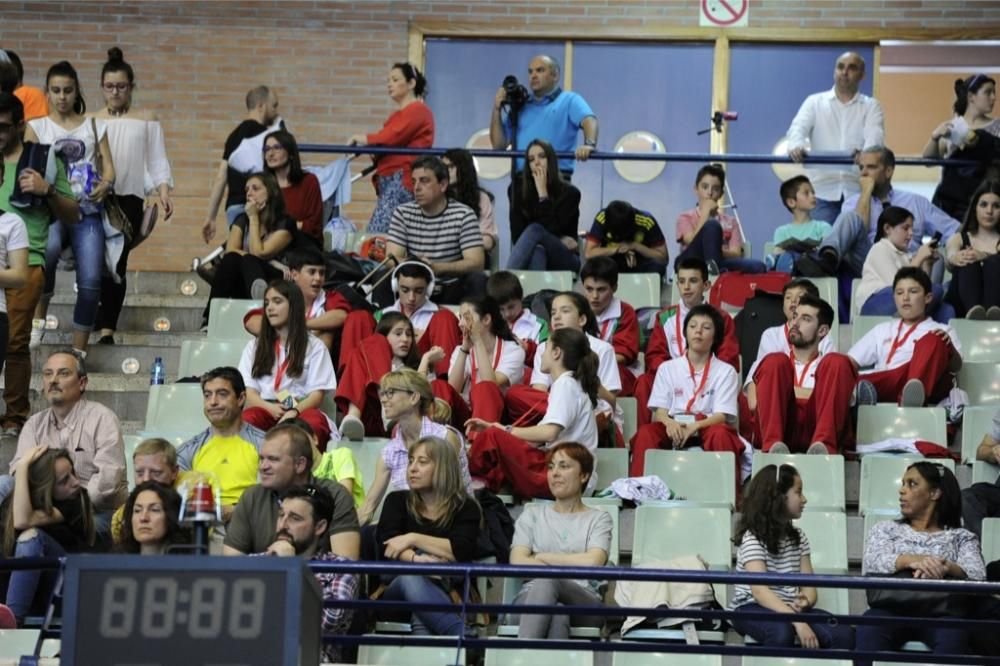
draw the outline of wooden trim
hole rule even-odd
[[[872,75],[872,97],[878,99],[879,95],[880,79],[880,74],[881,48],[880,44],[876,43],[873,48],[873,61],[871,69]]]
[[[567,40],[564,46],[563,62],[562,81],[562,88],[567,91],[572,91],[573,87],[573,41]]]
[[[419,29],[415,24],[411,23],[408,30],[408,61],[423,71],[426,71],[425,62],[425,43],[426,33]]]
[[[711,106],[705,117],[711,119],[715,111],[725,111],[728,107],[728,93],[730,73],[730,56],[729,39],[725,36],[720,36],[715,42],[713,58],[712,91]],[[721,132],[710,131],[710,148],[712,153],[722,154],[727,152],[727,138],[728,126],[723,124]]]

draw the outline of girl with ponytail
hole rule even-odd
[[[473,475],[481,477],[493,492],[508,484],[516,496],[523,497],[551,497],[547,479],[546,451],[558,442],[567,441],[579,442],[593,453],[597,449],[598,433],[595,415],[601,383],[598,377],[598,357],[591,349],[587,334],[573,328],[562,328],[553,332],[546,345],[541,359],[540,370],[552,377],[546,411],[537,425],[526,427],[493,423],[477,418],[470,419],[466,426],[477,433],[469,453],[469,466]],[[591,489],[597,480],[592,477],[590,483]]]

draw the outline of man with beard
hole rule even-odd
[[[291,486],[281,495],[275,528],[275,540],[265,551],[265,555],[284,557],[298,556],[310,561],[329,562],[348,562],[348,558],[329,551],[326,534],[334,515],[334,498],[322,487],[313,485]],[[316,577],[323,593],[324,606],[322,618],[323,635],[347,633],[352,619],[352,611],[347,608],[326,606],[327,602],[353,600],[357,597],[358,580],[356,575],[347,573],[316,573]],[[340,656],[336,645],[328,644],[324,646],[324,662],[340,663]]]
[[[764,452],[781,453],[838,454],[841,443],[851,436],[850,421],[848,413],[852,392],[857,379],[857,370],[849,357],[839,353],[821,351],[821,342],[830,333],[834,315],[832,306],[809,293],[800,297],[788,330],[789,351],[768,354],[759,363],[753,377],[757,403],[755,427]]]

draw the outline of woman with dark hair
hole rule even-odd
[[[323,236],[323,202],[319,182],[316,176],[303,170],[297,144],[293,135],[284,129],[266,134],[263,145],[264,171],[276,178],[280,187],[287,213],[295,220],[299,230],[322,246]]]
[[[493,195],[479,185],[475,163],[470,151],[463,149],[449,149],[442,156],[442,162],[448,168],[449,178],[448,196],[472,208],[478,218],[485,252],[489,253],[494,250],[497,244],[498,235],[493,204]]]
[[[433,146],[435,129],[433,113],[423,100],[427,92],[427,81],[419,69],[407,62],[394,64],[390,70],[387,88],[390,97],[399,109],[391,114],[381,130],[370,134],[357,134],[350,137],[349,145],[427,148]],[[410,170],[414,155],[393,154],[373,156],[377,175],[373,178],[378,199],[367,229],[369,233],[384,234],[388,232],[392,213],[398,205],[413,201],[413,187]]]
[[[6,557],[62,557],[69,553],[85,552],[94,548],[96,539],[94,510],[88,494],[75,473],[73,462],[68,451],[39,446],[20,458],[14,472],[14,490],[2,504],[3,527],[1,556]],[[55,583],[54,576],[46,575],[43,582],[43,572],[39,570],[19,570],[11,573],[6,602],[20,624],[29,612],[40,586],[50,589]]]
[[[946,299],[955,307],[959,316],[974,319],[1000,320],[1000,242],[1000,180],[983,181],[972,196],[969,208],[959,232],[949,238],[946,248],[946,258],[953,276]]]
[[[30,121],[24,135],[24,141],[51,145],[65,159],[69,181],[80,206],[81,220],[75,224],[67,225],[55,220],[50,224],[45,262],[46,283],[35,313],[33,341],[35,346],[41,343],[48,303],[54,292],[56,265],[65,244],[71,245],[75,259],[77,292],[73,316],[73,349],[86,354],[90,333],[95,325],[100,298],[101,276],[105,266],[105,229],[103,201],[111,191],[116,175],[108,139],[108,127],[105,121],[86,117],[86,104],[83,97],[77,72],[69,62],[61,61],[49,68],[46,79],[50,111],[48,116]]]
[[[964,79],[957,79],[954,84],[955,100],[953,106],[954,116],[949,120],[943,122],[934,129],[924,149],[923,156],[927,158],[950,158],[980,162],[973,166],[944,166],[940,183],[935,191],[932,202],[955,219],[964,219],[972,192],[981,181],[1000,177],[998,166],[1000,159],[1000,120],[991,116],[996,100],[996,81],[988,75],[980,73]]]
[[[115,169],[114,197],[132,225],[133,233],[139,233],[147,208],[158,205],[162,209],[163,219],[169,219],[174,211],[170,194],[173,184],[171,169],[166,153],[163,129],[156,114],[148,109],[134,109],[133,94],[136,87],[134,71],[129,63],[125,61],[120,47],[108,49],[108,58],[101,70],[101,84],[106,106],[93,115],[107,124],[107,137]],[[97,316],[96,327],[100,329],[99,344],[112,344],[127,290],[126,277],[130,246],[126,241],[113,272],[105,271],[101,278],[100,306]]]
[[[230,229],[225,252],[212,282],[209,300],[204,312],[204,319],[206,326],[211,300],[217,298],[245,299],[250,298],[256,300],[262,298],[269,281],[283,277],[283,272],[271,264],[271,260],[276,258],[293,247],[297,229],[295,221],[287,214],[281,192],[276,179],[267,173],[256,173],[247,178],[245,212],[239,215]]]
[[[804,532],[792,523],[800,517],[807,502],[798,470],[792,464],[766,465],[754,475],[744,492],[741,517],[733,540],[737,547],[737,572],[780,574],[813,574],[809,542]],[[827,612],[816,608],[817,592],[815,587],[800,587],[796,585],[755,585],[737,584],[734,591],[732,608],[753,612],[772,612],[785,621],[735,618],[731,622],[736,631],[769,647],[792,647],[797,637],[801,647],[813,649],[817,648],[850,649],[853,645],[853,632],[850,627],[826,621]]]
[[[510,217],[511,240],[513,244],[507,265],[508,269],[557,270],[579,272],[580,266],[577,237],[581,194],[576,187],[562,180],[555,151],[549,143],[536,138],[526,148],[526,165],[520,177],[513,178]]]
[[[154,481],[146,481],[136,486],[130,494],[124,506],[124,520],[122,524],[122,537],[119,547],[122,552],[146,555],[165,555],[171,545],[190,543],[191,538],[187,529],[180,525],[179,518],[181,498],[174,489]]]
[[[930,276],[933,264],[939,256],[938,245],[929,243],[922,244],[915,253],[910,253],[909,248],[913,235],[913,214],[908,210],[898,206],[887,206],[879,216],[874,243],[865,260],[860,281],[854,298],[861,304],[860,313],[864,315],[895,315],[897,310],[894,298],[893,281],[898,270],[906,266],[918,267]],[[944,292],[941,285],[933,285],[934,299],[926,310],[938,323],[946,323],[956,314],[949,304],[942,302]]]
[[[319,339],[309,334],[306,326],[304,301],[301,290],[293,283],[279,279],[269,283],[264,296],[264,315],[259,336],[245,346],[239,365],[246,387],[246,404],[242,419],[265,432],[279,422],[298,416],[310,424],[317,438],[320,451],[325,451],[333,425],[319,408],[326,392],[336,389],[336,380],[329,352]]]
[[[904,572],[911,573],[913,578],[938,579],[985,580],[985,567],[978,540],[974,534],[961,527],[961,491],[954,474],[943,465],[927,461],[920,461],[907,467],[899,492],[901,520],[879,522],[872,527],[865,546],[863,560],[863,575],[891,576]],[[857,651],[885,651],[897,649],[910,639],[925,642],[935,654],[966,654],[967,632],[962,629],[921,622],[907,625],[858,625],[856,647]],[[882,608],[869,608],[865,616],[900,617],[898,613]],[[871,662],[855,661],[857,665]]]

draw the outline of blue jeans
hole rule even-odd
[[[714,261],[721,271],[739,271],[753,274],[766,272],[766,268],[763,262],[744,257],[724,258],[722,253],[723,243],[723,230],[718,220],[713,218],[706,221],[687,247],[680,253],[675,261],[675,271],[680,261],[688,257],[697,257],[702,259],[706,262]]]
[[[30,612],[33,601],[40,589],[50,596],[55,580],[55,573],[41,570],[18,570],[12,572],[7,592],[6,603],[14,614],[19,624],[23,622],[25,616]],[[26,540],[17,540],[14,558],[53,558],[65,556],[66,552],[59,543],[42,530],[34,528],[34,535]]]
[[[821,243],[821,248],[830,247],[836,250],[841,262],[852,278],[860,278],[865,260],[872,246],[865,224],[861,217],[854,211],[842,211],[833,224],[833,229]]]
[[[897,649],[910,640],[917,640],[926,643],[934,654],[966,654],[968,633],[961,629],[935,627],[932,622],[915,623],[911,625],[880,626],[872,625],[857,625],[855,650],[860,651],[885,651]],[[863,614],[867,616],[882,617],[901,617],[889,611],[878,609],[869,609]],[[856,665],[870,664],[870,661],[854,660]]]
[[[559,237],[553,234],[539,223],[532,223],[527,226],[512,247],[507,266],[511,270],[552,270],[580,272],[580,257],[578,253],[567,248]]]
[[[67,241],[71,244],[75,258],[77,294],[73,317],[73,327],[77,330],[88,331],[93,330],[100,298],[101,275],[104,268],[105,240],[102,216],[98,214],[84,215],[78,223],[71,225],[66,225],[59,221],[50,224],[46,254],[45,274],[46,278],[44,293],[49,294],[53,293],[55,285],[55,273],[59,255]]]
[[[388,586],[383,595],[383,599],[428,604],[445,604],[452,603],[451,599],[442,588],[425,576],[415,575],[403,575],[395,578]],[[418,610],[412,613],[412,630],[415,635],[461,635],[464,631],[464,624],[458,612]]]
[[[815,220],[827,222],[833,224],[836,219],[840,214],[844,198],[843,194],[839,200],[828,200],[816,198],[816,206],[811,213],[811,218]]]
[[[824,618],[830,613],[814,608],[807,611],[793,615],[774,613],[775,617],[782,620],[771,621],[735,618],[730,621],[734,629],[740,634],[751,637],[763,646],[772,647],[793,647],[796,636],[792,620],[801,621],[805,620],[816,635],[821,647],[825,649],[851,649],[854,645],[854,632],[849,625],[831,624]],[[739,610],[756,612],[760,611],[767,612],[767,609],[755,603],[739,606]]]
[[[870,296],[861,307],[860,315],[879,315],[892,316],[896,314],[897,310],[894,300],[892,287],[885,287]],[[940,285],[933,284],[933,299],[927,310],[928,314],[938,323],[947,324],[949,320],[955,317],[955,308],[950,304],[943,301],[944,288]]]

